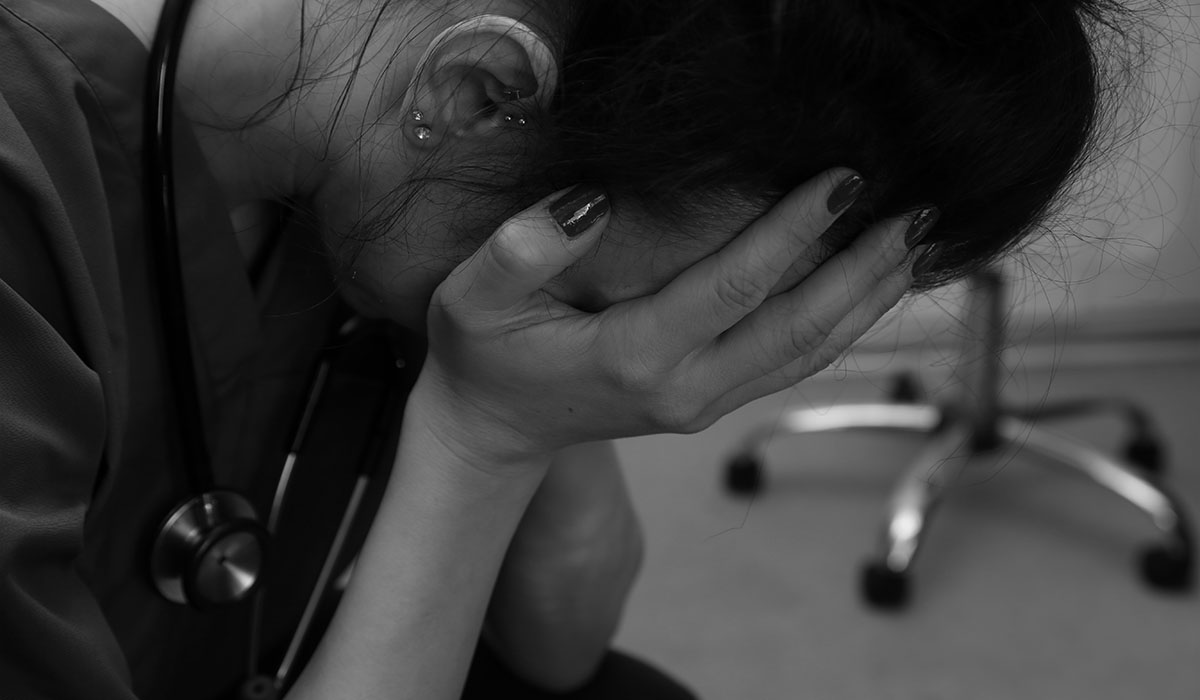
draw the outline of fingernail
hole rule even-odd
[[[912,266],[913,279],[924,277],[936,265],[941,253],[941,249],[938,243],[921,245],[913,249],[915,260]]]
[[[569,238],[573,238],[586,231],[609,211],[610,207],[607,195],[604,191],[593,185],[577,185],[550,204],[547,210],[565,235]]]
[[[911,250],[921,243],[940,219],[941,213],[937,207],[928,207],[919,211],[913,218],[905,234],[905,243],[907,248]]]
[[[831,214],[840,214],[850,207],[861,192],[866,184],[864,179],[856,173],[845,178],[833,191],[828,198],[827,207]]]

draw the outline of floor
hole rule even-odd
[[[699,435],[638,438],[618,445],[648,537],[648,559],[617,643],[667,669],[707,700],[741,699],[1069,700],[1074,698],[1184,700],[1200,699],[1200,595],[1166,595],[1146,588],[1136,568],[1137,552],[1155,537],[1150,521],[1124,502],[1072,474],[1014,450],[968,463],[959,487],[936,514],[915,568],[913,604],[901,613],[879,613],[859,602],[858,567],[877,547],[881,512],[892,483],[923,443],[916,437],[861,433],[779,439],[769,454],[767,491],[752,500],[732,498],[720,486],[723,463],[750,427],[775,421],[787,408],[879,399],[892,372],[916,368],[934,389],[950,387],[945,361],[892,354],[856,358],[784,394],[752,404]],[[1165,346],[1082,348],[1050,353],[1045,362],[1007,363],[1027,368],[1004,375],[1006,401],[1025,403],[1099,395],[1132,397],[1149,409],[1169,445],[1169,484],[1185,502],[1194,521],[1200,511],[1200,344],[1195,338]],[[1106,450],[1119,448],[1125,431],[1119,420],[1101,417],[1061,424],[1061,432]]]

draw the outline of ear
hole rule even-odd
[[[420,148],[433,148],[445,143],[447,139],[486,139],[515,128],[528,127],[531,115],[550,103],[557,85],[557,60],[545,40],[530,28],[515,19],[497,15],[481,15],[456,24],[436,36],[418,62],[404,100],[405,135],[409,142]]]

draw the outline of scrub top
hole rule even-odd
[[[190,493],[180,451],[180,428],[171,394],[144,211],[141,155],[145,49],[124,25],[87,0],[0,0],[0,698],[93,700],[225,698],[245,677],[249,664],[250,604],[201,611],[161,598],[148,575],[150,545],[164,516]],[[178,118],[175,138],[181,257],[198,386],[216,483],[242,491],[262,515],[267,514],[314,364],[328,346],[328,330],[341,310],[324,252],[318,238],[297,225],[286,228],[260,276],[251,280],[220,195],[184,119]],[[306,601],[364,458],[392,461],[373,434],[379,403],[410,386],[422,353],[418,340],[388,336],[389,347],[407,349],[409,367],[403,381],[385,384],[357,375],[339,381],[302,454],[280,521],[264,596],[263,669],[272,673]]]

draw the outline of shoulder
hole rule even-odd
[[[141,99],[145,77],[146,49],[123,24],[89,0],[0,0],[0,95],[7,101],[11,114],[32,137],[41,128],[51,129],[62,138],[71,126],[84,126],[93,139],[101,133],[122,140],[129,153],[139,149]],[[5,140],[11,135],[11,125],[6,125]]]
[[[42,312],[64,336],[72,333],[59,322],[67,310],[55,309],[49,287],[66,293],[72,306],[85,291],[78,282],[87,279],[96,287],[115,279],[112,233],[123,225],[134,225],[140,214],[140,170],[136,155],[140,152],[141,92],[145,69],[145,50],[125,26],[88,0],[0,0],[0,199],[5,199],[7,224],[0,229],[5,248],[21,252],[0,265],[0,277]],[[68,314],[78,319],[79,308]]]
[[[0,286],[4,286],[4,311],[40,325],[39,337],[60,337],[56,352],[97,374],[104,383],[108,412],[113,419],[122,414],[126,312],[121,286],[135,268],[130,263],[142,248],[143,206],[140,163],[141,88],[145,69],[145,50],[126,28],[100,8],[85,0],[0,0],[0,205],[4,213],[0,229]],[[26,355],[29,373],[49,362],[46,353]]]

